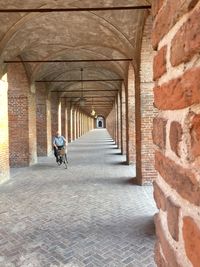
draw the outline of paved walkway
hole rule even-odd
[[[47,158],[42,158],[38,164],[29,168],[16,169],[12,171],[12,178],[6,183],[0,186],[0,267],[51,267],[55,266],[88,267],[151,267],[155,266],[153,259],[154,233],[153,216],[156,211],[152,196],[152,188],[136,186],[130,183],[130,178],[134,176],[133,167],[122,164],[124,157],[120,155],[118,150],[105,130],[94,130],[69,145],[69,166],[68,171],[61,166],[57,166],[53,157]]]

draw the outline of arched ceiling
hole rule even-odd
[[[146,11],[142,10],[105,10],[103,11],[66,12],[36,13],[0,13],[0,62],[1,66],[5,67],[4,60],[12,60],[19,56],[24,60],[28,61],[59,60],[86,60],[128,58],[135,58],[137,53],[137,44],[140,40],[140,35],[138,34],[143,26],[142,22]],[[83,79],[91,80],[114,79],[125,79],[127,76],[128,62],[108,61],[93,62],[46,62],[26,63],[27,70],[32,83],[39,80],[45,81],[54,80],[76,80],[80,79],[80,69],[83,68]],[[0,5],[1,9],[7,9],[11,8],[22,9],[49,8],[100,7],[149,5],[150,0],[95,0],[97,1],[85,0],[78,1],[72,0],[29,0],[25,1],[11,0],[8,1],[0,0]],[[94,96],[94,102],[105,102],[109,98],[109,104],[104,106],[99,104],[98,112],[104,116],[108,114],[112,107],[113,96],[120,90],[122,81],[97,81],[95,82],[84,82],[84,95],[90,102],[90,97]],[[80,95],[80,92],[72,92],[81,88],[81,82],[51,82],[45,83],[50,91],[59,91],[61,97],[70,97],[76,101]],[[84,111],[88,111],[86,106]]]

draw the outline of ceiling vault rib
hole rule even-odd
[[[84,92],[108,92],[119,91],[117,89],[105,90],[99,90],[93,89],[95,90],[84,90]],[[66,93],[70,92],[68,93],[79,92],[83,92],[80,90],[53,90],[50,92],[68,92]]]
[[[43,80],[45,81],[41,80],[36,80],[35,82],[39,83],[43,83],[56,82],[60,83],[64,82],[68,83],[66,82],[108,82],[113,81],[114,83],[114,81],[118,82],[119,81],[123,81],[123,79],[95,79],[91,80],[89,79],[87,80]]]
[[[77,8],[27,8],[21,9],[15,8],[9,9],[0,9],[0,13],[18,13],[22,12],[29,13],[42,13],[61,12],[76,12],[95,11],[106,11],[113,10],[111,11],[118,10],[135,10],[150,9],[151,7],[151,5],[141,5],[137,6],[122,6],[104,7],[95,7]]]
[[[78,60],[74,59],[68,60],[20,60],[4,60],[4,63],[70,63],[91,62],[115,62],[120,61],[131,61],[134,59],[130,58],[120,58],[118,59],[82,59]]]
[[[117,96],[112,95],[114,96],[108,95],[101,96],[97,95],[99,96],[86,96],[86,98],[114,98]],[[61,96],[60,98],[69,98],[67,99],[80,98],[77,96],[71,97],[67,96],[69,97],[65,96]]]

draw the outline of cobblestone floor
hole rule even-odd
[[[0,186],[0,267],[51,267],[55,266],[88,267],[151,267],[155,266],[153,259],[153,247],[155,242],[153,216],[156,211],[152,196],[152,186],[142,187],[131,184],[131,179],[134,175],[133,167],[123,164],[124,157],[120,155],[118,150],[105,130],[94,130],[69,145],[69,166],[68,171],[61,166],[57,166],[53,157],[40,159],[38,164],[29,168],[23,168],[12,170],[12,179]]]

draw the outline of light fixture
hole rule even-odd
[[[79,100],[80,106],[84,106],[86,101],[86,100],[83,96],[83,68],[81,68],[81,96]]]
[[[95,116],[96,113],[94,109],[92,109],[91,115],[94,116]]]

